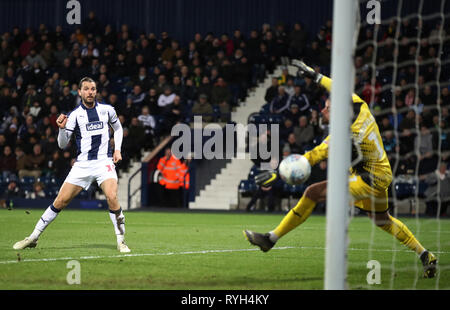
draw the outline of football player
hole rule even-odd
[[[371,113],[368,105],[354,93],[352,97],[354,113],[351,128],[353,146],[352,153],[353,160],[349,178],[349,191],[355,202],[355,206],[366,212],[376,225],[396,238],[403,244],[418,255],[424,267],[424,277],[430,278],[434,277],[436,271],[437,259],[431,252],[426,250],[414,236],[405,224],[388,213],[388,188],[392,180],[392,172],[375,119]],[[318,202],[326,201],[327,180],[308,186],[297,204],[283,219],[275,229],[267,233],[263,234],[247,230],[243,231],[245,236],[251,244],[259,246],[262,251],[266,252],[270,250],[280,238],[304,222],[309,216]],[[309,78],[330,92],[332,85],[331,79],[316,72],[301,61],[294,60],[293,65],[297,67],[299,76]],[[327,136],[322,143],[304,155],[312,166],[328,157],[328,143],[331,136]],[[263,186],[270,186],[276,178],[276,172],[267,171],[256,177],[255,181]],[[331,103],[329,98],[321,112],[323,123],[329,122]]]
[[[68,115],[61,114],[57,119],[57,124],[59,128],[58,145],[63,150],[73,135],[75,138],[78,154],[75,162],[58,193],[56,199],[45,211],[37,223],[33,232],[23,240],[14,244],[13,248],[17,250],[29,247],[33,248],[37,246],[38,239],[45,229],[57,216],[83,189],[87,190],[95,180],[104,193],[109,207],[110,217],[113,224],[117,239],[117,247],[120,252],[125,253],[131,252],[124,240],[125,228],[125,217],[119,204],[117,196],[117,176],[114,165],[122,159],[121,152],[121,147],[123,136],[123,130],[114,108],[109,105],[96,102],[97,89],[95,81],[88,77],[80,80],[78,93],[83,101]],[[110,126],[114,131],[114,152],[111,146],[109,131]]]

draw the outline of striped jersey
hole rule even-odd
[[[68,116],[68,120],[66,124],[66,130],[75,136],[75,138],[77,149],[77,161],[84,161],[111,158],[113,153],[113,147],[110,140],[110,126],[119,121],[117,115],[113,106],[96,102],[95,106],[92,108],[85,107],[82,103],[73,110]]]

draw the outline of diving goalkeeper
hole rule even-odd
[[[352,97],[354,113],[351,127],[352,137],[352,165],[349,178],[349,191],[355,202],[355,206],[366,212],[376,225],[396,238],[403,244],[418,255],[424,267],[424,277],[433,278],[436,272],[437,260],[433,254],[426,250],[403,223],[389,214],[388,209],[388,188],[392,180],[392,172],[375,119],[371,113],[367,104],[354,93]],[[304,222],[309,216],[318,202],[326,201],[327,181],[323,181],[308,186],[296,206],[288,212],[281,222],[273,231],[263,234],[247,230],[243,231],[245,236],[251,244],[259,246],[262,251],[266,252],[270,250],[280,238]],[[310,78],[330,92],[333,80],[315,71],[300,61],[294,60],[293,65],[297,67],[299,76]],[[312,166],[328,157],[328,146],[330,135],[322,143],[304,155]],[[264,172],[254,179],[262,186],[270,186],[277,177],[277,172]],[[330,121],[330,102],[328,98],[321,112],[324,124]]]

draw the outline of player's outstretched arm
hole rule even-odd
[[[312,81],[324,87],[329,93],[331,90],[332,80],[328,77],[323,75],[323,74],[315,72],[315,70],[307,65],[302,61],[298,60],[292,60],[292,65],[298,68],[298,70],[297,75],[304,78],[308,78],[312,79]]]
[[[322,143],[318,145],[314,148],[303,155],[309,162],[311,166],[311,167],[324,160],[328,158],[329,140],[330,136],[327,136],[322,142]]]
[[[311,78],[314,82],[320,85],[325,88],[328,92],[331,92],[332,84],[332,79],[320,73],[315,72],[313,68],[310,67],[303,62],[299,60],[293,60],[292,65],[298,68],[298,73],[297,71],[298,76],[303,77]],[[352,101],[355,102],[363,102],[363,100],[357,95],[353,93],[352,96]]]

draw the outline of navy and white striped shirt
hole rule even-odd
[[[110,139],[110,134],[109,130],[110,126],[114,129],[114,137],[115,145],[114,149],[120,150],[123,132],[122,127],[113,106],[96,102],[94,108],[87,108],[82,103],[69,114],[65,129],[60,131],[58,138],[58,143],[61,148],[65,147],[73,134],[75,138],[77,149],[77,161],[83,161],[105,159],[112,157],[113,150]]]

